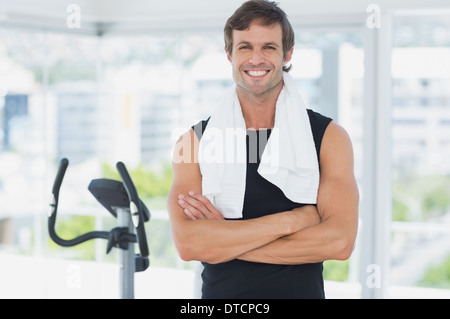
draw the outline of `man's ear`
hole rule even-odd
[[[231,56],[227,50],[226,47],[224,49],[226,53],[227,57],[227,58],[231,64],[232,61]]]
[[[292,47],[288,52],[286,55],[286,57],[284,61],[284,65],[286,65],[291,59],[293,53],[294,47]]]

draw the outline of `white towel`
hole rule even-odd
[[[287,73],[283,72],[284,85],[277,100],[274,127],[271,132],[269,139],[262,155],[258,171],[261,176],[281,189],[287,198],[297,203],[310,204],[316,204],[319,181],[319,169],[314,141],[305,104],[295,86],[293,78]],[[238,97],[235,85],[211,116],[200,142],[199,147],[199,163],[202,176],[202,192],[226,218],[241,218],[244,199],[246,176],[246,127]]]

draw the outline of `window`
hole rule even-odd
[[[392,207],[391,276],[390,281],[392,286],[418,286],[450,289],[449,273],[450,249],[447,244],[450,239],[450,168],[448,163],[449,145],[447,141],[450,132],[446,124],[450,116],[450,98],[448,87],[450,76],[449,58],[450,54],[450,36],[449,27],[450,15],[399,15],[394,16],[394,26],[392,58],[393,95],[392,126],[392,180],[393,200]]]

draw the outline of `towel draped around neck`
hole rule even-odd
[[[305,204],[315,204],[317,200],[317,195],[319,183],[319,168],[316,151],[306,107],[292,77],[287,73],[283,71],[283,78],[284,84],[277,101],[275,113],[275,123],[261,157],[258,173],[264,178],[281,189],[287,198],[295,202]],[[247,160],[246,138],[247,130],[235,85],[226,95],[211,116],[199,144],[199,164],[202,177],[202,194],[207,197],[225,218],[233,219],[242,218],[242,213],[245,191]]]

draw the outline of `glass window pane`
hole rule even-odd
[[[393,85],[392,89],[393,107],[392,113],[393,163],[393,216],[391,256],[391,285],[421,286],[450,289],[450,248],[448,244],[450,240],[450,165],[448,160],[450,153],[450,125],[450,94],[448,89],[450,82],[450,15],[396,15],[394,21],[394,45],[392,53],[392,69]]]
[[[45,59],[45,34],[38,32],[21,31],[0,27],[0,182],[0,248],[15,253],[31,254],[41,249],[42,227],[40,215],[47,202],[48,194],[44,190],[46,185],[45,180],[47,167],[46,148],[47,131],[46,126],[46,111],[43,67]]]

